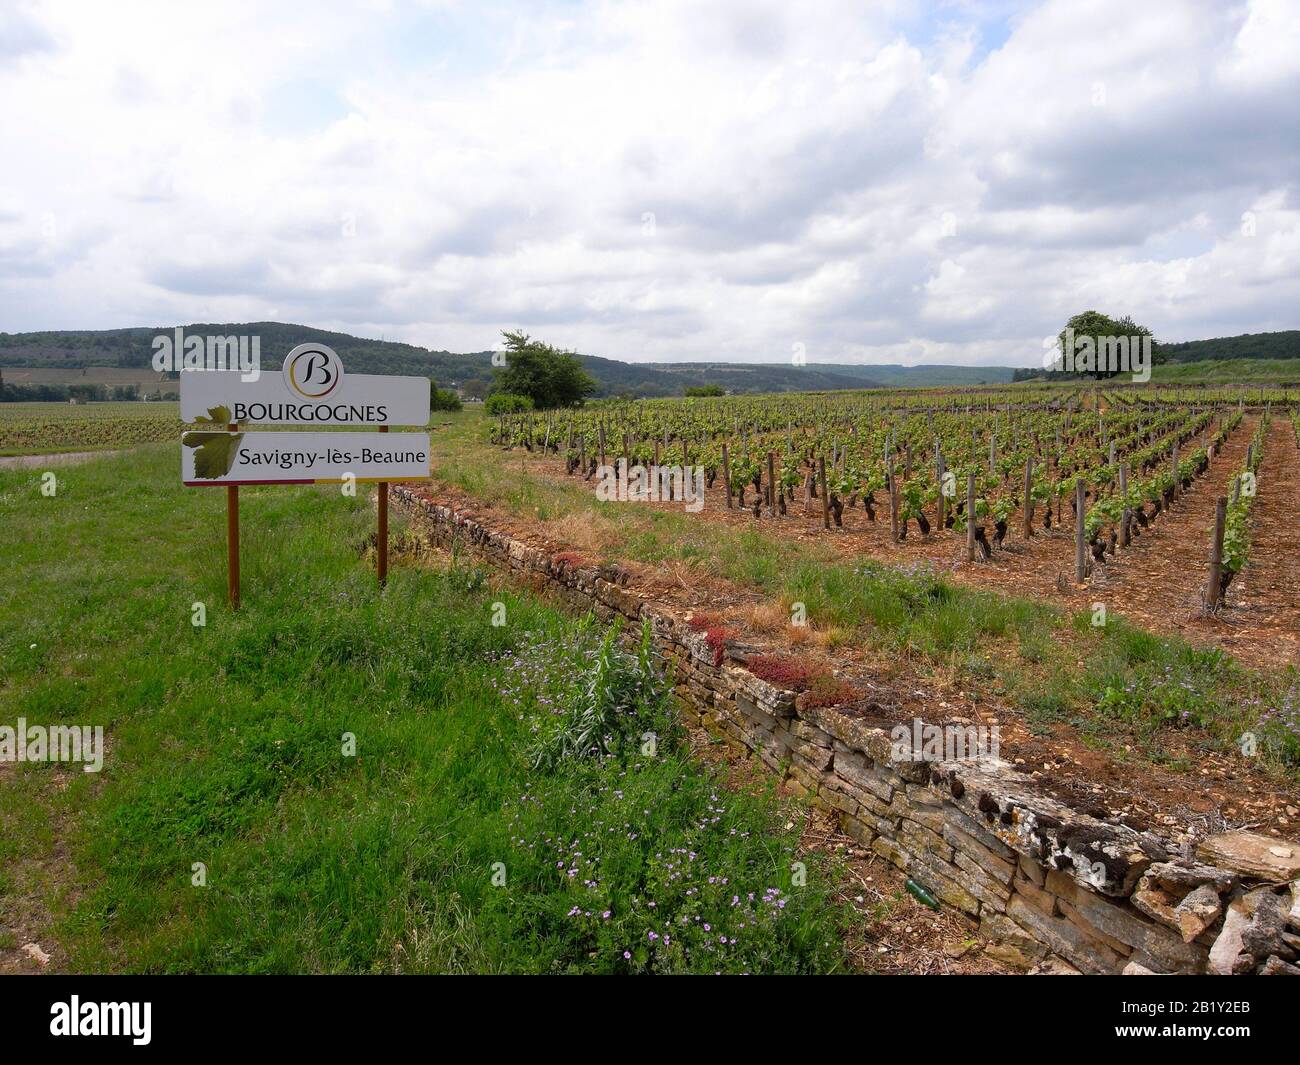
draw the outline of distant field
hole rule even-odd
[[[180,438],[179,404],[174,402],[125,402],[78,405],[51,403],[0,403],[0,456],[112,449]]]
[[[135,385],[152,387],[162,385],[174,390],[178,387],[176,381],[167,381],[164,376],[150,368],[131,368],[100,366],[83,368],[23,367],[5,367],[2,371],[5,382],[12,385],[48,385],[65,386],[103,384],[109,386]]]
[[[1152,375],[1154,381],[1166,383],[1240,383],[1267,382],[1274,385],[1300,386],[1300,359],[1233,359],[1229,360],[1207,360],[1185,363],[1172,363],[1154,367]]]

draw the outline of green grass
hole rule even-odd
[[[652,755],[632,743],[605,757],[561,761],[545,772],[531,768],[539,735],[559,726],[547,698],[567,703],[590,677],[602,634],[541,601],[500,588],[475,569],[396,566],[382,595],[359,549],[375,522],[369,504],[329,488],[246,488],[242,495],[244,602],[238,614],[225,607],[223,494],[180,487],[175,445],[62,468],[56,497],[42,497],[36,470],[0,471],[0,503],[10,575],[0,607],[0,722],[103,724],[109,743],[104,772],[89,775],[73,765],[22,765],[1,770],[0,911],[24,897],[45,909],[75,971],[408,972],[834,971],[844,966],[836,911],[827,900],[828,869],[808,859],[807,887],[791,879],[800,814],[777,810],[773,796],[728,793],[672,744],[670,727]],[[206,604],[207,626],[191,625],[195,602]],[[507,624],[493,626],[493,603],[504,604]]]
[[[1212,384],[1254,383],[1300,385],[1300,359],[1245,359],[1206,360],[1158,365],[1152,367],[1152,382],[1173,385],[1201,382]]]

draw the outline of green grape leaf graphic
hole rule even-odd
[[[212,432],[185,432],[182,438],[183,445],[195,449],[195,476],[202,479],[216,479],[228,474],[233,465],[243,433]]]
[[[203,479],[217,479],[227,474],[233,465],[243,433],[204,431],[189,431],[182,434],[182,445],[195,449],[195,477]],[[221,426],[230,425],[231,413],[228,407],[221,405],[208,409],[207,415],[195,418],[195,424]]]

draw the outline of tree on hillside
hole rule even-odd
[[[1063,365],[1068,366],[1087,355],[1088,366],[1077,370],[1099,379],[1115,376],[1121,370],[1109,366],[1103,356],[1107,344],[1115,339],[1152,336],[1151,330],[1137,323],[1129,316],[1116,319],[1095,310],[1089,310],[1071,317],[1058,337],[1058,350],[1063,359],[1067,360]],[[1081,352],[1078,346],[1081,338],[1089,338],[1091,351]],[[1071,335],[1076,346],[1072,351],[1069,347]]]
[[[583,370],[581,362],[575,353],[564,351],[529,337],[526,333],[503,331],[506,365],[495,370],[494,391],[529,396],[537,409],[541,409],[579,405],[598,388],[597,382]]]

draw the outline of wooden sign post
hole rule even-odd
[[[228,594],[232,609],[238,610],[240,601],[239,513],[239,485],[229,485],[227,489],[227,522]],[[237,424],[228,422],[228,431],[232,433],[237,431]]]
[[[381,481],[378,486],[377,556],[377,583],[382,588],[386,584],[388,565],[388,519],[389,485],[388,481]],[[379,432],[384,433],[388,432],[388,427],[384,425],[379,428]]]
[[[338,355],[325,345],[303,344],[290,351],[279,374],[245,376],[233,371],[189,370],[181,372],[181,419],[195,426],[182,434],[182,482],[187,486],[226,486],[228,591],[233,610],[240,606],[239,489],[241,485],[334,483],[353,487],[359,483],[376,483],[378,491],[377,578],[380,588],[387,582],[389,485],[393,481],[413,481],[429,479],[429,437],[427,433],[388,434],[391,425],[427,425],[430,413],[430,384],[426,378],[344,374]],[[378,433],[263,432],[244,429],[249,425],[266,425],[378,427]]]

